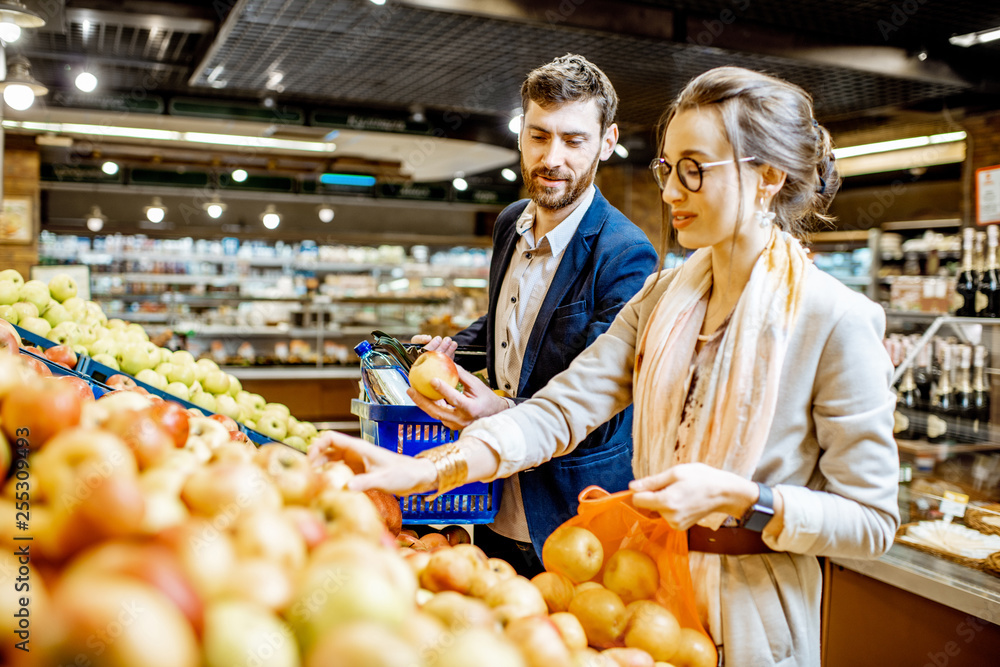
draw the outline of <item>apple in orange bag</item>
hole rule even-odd
[[[438,351],[424,351],[413,364],[409,373],[409,380],[412,387],[421,394],[433,400],[438,400],[444,397],[431,384],[432,379],[436,378],[446,385],[457,389],[459,378],[457,367],[450,357]]]

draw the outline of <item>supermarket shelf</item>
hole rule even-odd
[[[893,231],[916,230],[943,228],[957,228],[961,227],[961,219],[957,218],[950,218],[948,219],[918,220],[901,221],[885,222],[880,225],[883,231]]]
[[[237,285],[248,279],[242,276],[212,276],[192,274],[161,274],[139,273],[124,273],[119,274],[124,282],[128,284],[142,283],[155,284],[196,285],[226,286]]]
[[[916,455],[935,455],[986,452],[1000,450],[1000,442],[974,443],[949,444],[939,443],[930,443],[924,440],[906,440],[896,438],[898,450]]]
[[[945,316],[945,314],[939,313],[898,310],[886,310],[885,313],[888,319],[905,319],[917,322],[931,322],[937,318]]]
[[[845,285],[850,286],[868,286],[871,282],[871,278],[868,276],[841,276],[830,274],[833,277]]]

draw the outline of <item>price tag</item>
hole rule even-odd
[[[949,491],[945,491],[939,509],[949,523],[952,518],[960,518],[964,516],[969,500],[969,495],[962,494]]]

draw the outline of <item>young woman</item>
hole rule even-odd
[[[354,489],[376,487],[397,493],[450,489],[466,480],[504,477],[566,453],[603,421],[635,402],[633,504],[659,511],[674,527],[689,531],[692,573],[703,619],[729,665],[819,665],[821,574],[816,556],[876,558],[890,548],[899,521],[897,503],[898,460],[892,429],[891,364],[881,344],[885,317],[879,307],[815,268],[796,237],[810,224],[822,220],[839,183],[828,132],[814,121],[810,96],[790,83],[742,68],[717,68],[691,80],[666,113],[660,157],[651,165],[681,245],[697,249],[681,268],[654,275],[617,317],[610,329],[530,401],[469,426],[457,442],[428,452],[427,458],[408,459],[337,433],[324,436],[313,456],[360,457],[366,472],[353,480]]]

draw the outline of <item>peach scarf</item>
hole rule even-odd
[[[789,335],[795,322],[803,290],[805,272],[810,260],[797,240],[786,233],[775,230],[753,268],[751,276],[733,312],[711,369],[702,369],[702,374],[711,371],[702,396],[692,397],[691,405],[699,411],[689,421],[691,428],[679,429],[692,380],[692,361],[707,308],[706,296],[712,284],[711,249],[699,249],[685,262],[653,310],[637,348],[634,381],[635,415],[633,469],[637,478],[654,474],[680,463],[699,462],[750,478],[760,460],[775,412],[779,381]],[[716,530],[728,517],[718,512],[703,519],[700,524]]]

